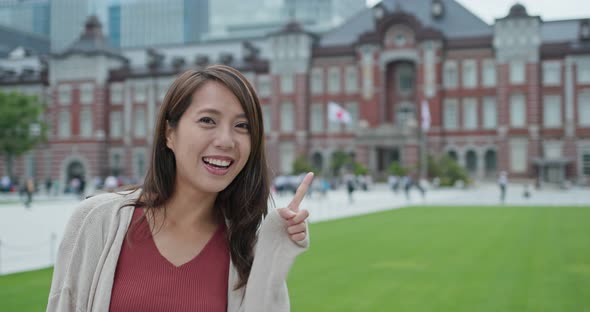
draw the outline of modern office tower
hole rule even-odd
[[[112,45],[116,47],[138,47],[169,44],[180,44],[200,41],[203,33],[208,32],[209,20],[209,0],[128,0],[112,2],[108,9],[109,15],[109,32],[108,36]]]
[[[45,37],[49,37],[49,0],[4,0],[0,2],[0,24],[20,31],[32,33]]]

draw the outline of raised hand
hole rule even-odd
[[[312,182],[314,176],[312,172],[308,172],[298,188],[294,197],[287,207],[278,209],[279,215],[287,222],[287,231],[291,239],[296,242],[304,240],[307,236],[306,229],[306,224],[305,222],[309,215],[308,211],[304,209],[300,210],[299,206]]]

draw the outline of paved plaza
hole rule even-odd
[[[73,197],[48,198],[44,196],[38,196],[30,209],[26,209],[16,196],[0,195],[0,275],[45,267],[52,265],[58,245],[62,238],[64,229],[69,217],[80,201]],[[368,191],[354,191],[352,204],[345,190],[341,189],[328,192],[324,198],[318,193],[313,193],[303,201],[302,207],[310,210],[310,222],[318,222],[387,210],[420,205],[439,206],[473,205],[482,207],[500,204],[498,187],[493,184],[480,184],[467,189],[432,189],[427,191],[424,199],[416,189],[411,191],[408,200],[403,191],[393,192],[384,184],[377,184]],[[590,206],[590,188],[575,187],[565,190],[549,187],[542,190],[532,190],[530,198],[523,198],[524,186],[513,184],[508,187],[506,205],[541,206]],[[274,198],[277,207],[285,207],[292,197],[291,193],[280,196],[276,194]]]

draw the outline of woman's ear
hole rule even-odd
[[[166,145],[170,150],[174,151],[174,129],[170,126],[169,121],[166,121],[166,128],[165,133],[166,141]]]

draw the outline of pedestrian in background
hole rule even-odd
[[[25,181],[24,190],[26,196],[25,205],[26,208],[30,208],[31,205],[33,200],[33,195],[35,191],[35,185],[34,181],[32,177],[30,177]]]
[[[500,200],[503,205],[505,202],[508,180],[506,171],[501,171],[498,179],[498,183],[500,190]]]
[[[355,176],[352,174],[350,173],[346,173],[344,177],[344,181],[346,186],[349,200],[349,203],[354,203],[353,194],[355,190]]]

